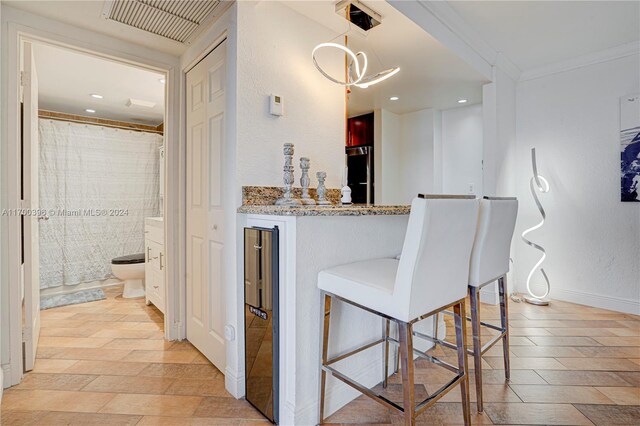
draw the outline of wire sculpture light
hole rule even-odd
[[[544,248],[526,238],[529,233],[542,227],[545,222],[546,217],[546,213],[536,193],[536,189],[541,193],[545,193],[549,192],[550,188],[548,181],[542,176],[538,174],[537,168],[535,148],[531,148],[531,155],[532,165],[533,171],[533,175],[530,180],[530,190],[537,207],[542,217],[540,222],[534,226],[525,230],[521,235],[522,240],[528,245],[538,250],[542,253],[541,257],[531,270],[528,275],[526,282],[527,291],[530,296],[525,296],[525,301],[532,304],[541,305],[548,305],[549,301],[544,299],[548,296],[550,289],[550,283],[547,275],[545,271],[541,266],[547,256]],[[531,288],[531,278],[538,269],[543,277],[546,285],[546,289],[543,295],[536,295]]]

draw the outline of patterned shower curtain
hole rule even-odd
[[[47,288],[106,279],[111,277],[111,258],[144,251],[144,218],[159,215],[159,150],[163,141],[162,135],[45,119],[40,119],[39,124],[40,150],[39,177],[40,209],[47,211],[48,220],[40,220],[40,287]]]

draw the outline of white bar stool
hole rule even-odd
[[[466,335],[464,317],[468,278],[468,268],[477,223],[479,203],[473,196],[422,196],[413,200],[401,258],[369,260],[335,267],[318,273],[318,285],[322,296],[321,319],[321,366],[319,423],[323,424],[326,378],[328,373],[385,406],[403,413],[406,426],[415,424],[415,418],[459,383],[461,387],[464,421],[465,425],[470,425],[470,418],[466,347]],[[331,365],[337,362],[381,343],[385,344],[385,370],[382,385],[386,387],[388,372],[388,346],[390,342],[399,346],[402,373],[403,405],[399,405],[341,373]],[[331,303],[334,298],[382,317],[387,321],[382,338],[346,353],[328,359],[328,346]],[[450,307],[455,311],[458,365],[454,366],[413,348],[413,337],[421,335],[413,332],[413,324]],[[424,401],[416,403],[414,392],[413,359],[415,355],[436,363],[454,372],[456,377]],[[389,337],[389,321],[397,323],[399,340]]]
[[[467,318],[471,321],[472,330],[473,350],[468,352],[474,356],[474,365],[477,405],[478,412],[483,412],[482,379],[482,355],[499,341],[503,340],[503,351],[505,371],[505,377],[508,381],[510,377],[508,311],[508,298],[506,282],[506,275],[509,270],[510,250],[517,215],[518,203],[517,198],[507,197],[484,197],[480,202],[480,209],[476,234],[469,269],[469,293],[471,316]],[[479,293],[480,289],[498,280],[501,327],[480,321],[480,308]],[[480,325],[501,332],[483,346],[481,342]],[[447,347],[456,348],[456,346],[448,342],[437,341]]]

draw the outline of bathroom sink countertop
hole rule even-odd
[[[379,215],[408,215],[410,212],[410,205],[372,205],[362,204],[342,205],[321,206],[316,205],[308,206],[297,206],[257,205],[244,205],[238,208],[237,212],[244,214],[258,214],[269,215],[292,216],[356,216]]]

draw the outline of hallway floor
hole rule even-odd
[[[42,326],[35,367],[18,386],[4,391],[0,421],[3,426],[10,425],[229,425],[268,424],[250,404],[242,400],[237,400],[225,391],[223,375],[188,342],[164,342],[163,337],[163,316],[153,305],[146,306],[143,299],[122,299],[122,286],[105,288],[106,300],[55,308],[42,311]]]
[[[142,299],[122,299],[120,286],[107,289],[107,300],[42,311],[42,329],[35,368],[20,385],[4,391],[1,425],[206,425],[269,424],[247,402],[234,399],[224,390],[224,376],[187,342],[164,342],[162,316],[153,306],[146,307]],[[548,308],[510,302],[512,380],[505,384],[501,348],[498,344],[483,358],[485,413],[479,416],[472,402],[473,424],[584,425],[640,424],[640,317],[562,302],[553,302]],[[385,424],[402,424],[400,416],[361,396],[329,418],[330,423]],[[457,387],[417,419],[419,425],[462,424]],[[453,373],[419,360],[416,364],[416,398],[423,398],[448,380]],[[401,401],[401,387],[395,374],[386,392],[392,399]],[[496,306],[482,305],[482,319],[496,322],[499,318]],[[438,348],[433,353],[452,362],[452,352]],[[475,401],[473,380],[470,393]]]

